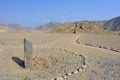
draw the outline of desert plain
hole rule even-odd
[[[100,34],[80,33],[76,34],[66,33],[47,33],[37,30],[32,30],[26,31],[28,30],[23,30],[23,31],[3,32],[0,33],[0,80],[120,80],[120,37],[117,33],[109,34]],[[24,41],[23,43],[24,38],[26,38],[30,40],[33,46],[33,70],[26,70],[24,66]]]

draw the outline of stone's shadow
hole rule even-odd
[[[12,57],[12,60],[15,62],[21,67],[25,68],[24,61],[17,57]]]

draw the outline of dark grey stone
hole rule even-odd
[[[28,39],[24,39],[24,58],[25,62],[24,60],[25,68],[26,69],[27,69],[31,70],[33,66],[32,61],[32,53],[33,47],[32,49],[32,44]]]

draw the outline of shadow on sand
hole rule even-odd
[[[15,62],[21,67],[25,68],[24,63],[24,61],[17,57],[12,57],[12,60]]]

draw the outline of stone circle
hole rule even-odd
[[[36,49],[37,51],[38,52],[33,52],[33,64],[34,68],[33,71],[36,71],[36,69],[38,73],[34,73],[37,75],[39,74],[40,75],[39,77],[41,78],[38,78],[44,80],[45,77],[52,78],[50,79],[55,78],[58,80],[60,80],[56,78],[60,78],[59,77],[64,75],[67,74],[65,77],[68,75],[68,76],[72,75],[72,72],[76,73],[74,74],[79,73],[75,71],[77,70],[85,64],[85,57],[79,54],[79,55],[74,52],[69,51],[65,49],[51,48],[40,48]],[[33,51],[35,51],[34,49]]]

